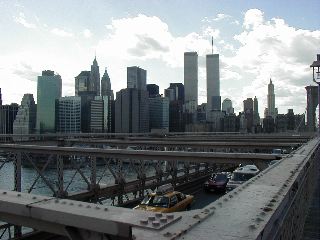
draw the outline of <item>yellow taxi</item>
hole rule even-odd
[[[158,187],[157,191],[146,196],[139,205],[134,208],[135,209],[151,211],[155,212],[168,213],[186,210],[189,210],[193,201],[194,196],[190,195],[186,195],[180,192],[174,190],[171,184],[167,184],[162,186]]]

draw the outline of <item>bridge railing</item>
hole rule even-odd
[[[276,157],[269,154],[242,154],[220,153],[178,152],[160,152],[152,151],[112,150],[102,149],[42,146],[31,146],[12,144],[1,144],[0,149],[8,155],[0,161],[0,171],[1,185],[5,181],[9,181],[10,175],[14,176],[8,189],[30,193],[42,193],[34,191],[40,181],[47,191],[47,196],[64,197],[80,200],[88,200],[94,202],[102,201],[106,198],[117,198],[117,203],[122,205],[129,193],[141,197],[145,194],[145,190],[169,181],[179,184],[200,176],[204,173],[208,173],[210,167],[216,167],[220,165],[236,165],[240,163],[246,163],[265,164]],[[191,236],[197,232],[198,219],[203,224],[208,223],[218,225],[215,233],[228,235],[223,222],[236,223],[238,218],[249,215],[251,219],[241,219],[241,223],[236,230],[245,234],[252,233],[252,239],[256,239],[259,235],[262,239],[271,239],[277,236],[286,236],[299,228],[287,230],[293,222],[300,224],[305,220],[301,217],[298,222],[292,221],[298,216],[303,216],[312,192],[312,182],[319,167],[319,139],[314,139],[289,155],[280,163],[268,168],[259,175],[239,188],[229,193],[222,199],[203,210],[177,214],[180,220],[165,228],[166,232],[160,234],[164,235],[168,232],[173,235],[191,224],[193,231],[186,230],[186,237]],[[33,180],[29,182],[28,188],[24,188],[26,172],[22,165],[27,161],[33,170]],[[147,228],[133,228],[133,234],[142,239],[151,234]],[[84,183],[82,189],[71,189],[74,182],[80,182]],[[107,186],[100,184],[107,174],[111,184]],[[221,216],[220,222],[209,217],[214,213]],[[226,217],[225,213],[237,215],[236,219]],[[238,207],[242,202],[246,205],[237,213]],[[67,161],[71,164],[72,170],[68,170]],[[133,172],[133,178],[128,177],[128,172]],[[99,160],[103,163],[99,173]],[[47,178],[49,174],[54,175],[54,179]],[[12,173],[4,177],[3,172],[8,172]],[[35,159],[43,159],[40,165]],[[54,170],[48,168],[53,163]],[[18,235],[20,228],[15,228]],[[246,227],[240,228],[246,222]],[[227,209],[233,209],[230,213]],[[65,172],[68,172],[68,179]],[[251,214],[246,214],[245,210]]]
[[[0,196],[0,216],[9,222],[21,225],[25,224],[30,227],[37,227],[41,230],[68,236],[72,239],[84,239],[90,233],[91,239],[105,239],[111,235],[117,239],[230,239],[300,239],[308,207],[314,188],[313,182],[319,173],[319,162],[320,156],[319,139],[313,139],[279,162],[264,170],[258,175],[203,209],[170,214],[157,214],[137,210],[114,208],[101,209],[101,205],[85,204],[70,200],[60,200],[55,198],[1,191]]]

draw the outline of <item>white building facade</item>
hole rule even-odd
[[[36,105],[33,96],[33,94],[24,94],[23,98],[22,99],[21,104],[18,110],[15,121],[13,123],[13,134],[30,134],[34,133],[36,125]]]

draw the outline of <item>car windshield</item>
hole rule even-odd
[[[214,178],[215,181],[225,181],[227,178],[227,176],[223,174],[217,174]]]
[[[146,196],[141,202],[140,204],[143,205],[148,205],[151,198],[150,196]]]
[[[149,206],[161,207],[168,208],[169,202],[169,198],[164,196],[153,196],[149,199],[148,203],[148,207]]]
[[[255,176],[254,174],[250,173],[239,173],[236,172],[232,173],[232,175],[231,180],[234,181],[246,181]]]

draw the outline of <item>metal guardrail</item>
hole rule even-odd
[[[90,204],[86,205],[70,200],[54,202],[58,199],[25,194],[21,194],[7,191],[0,191],[0,201],[8,197],[7,202],[15,202],[19,207],[9,209],[7,204],[0,204],[0,219],[13,223],[23,225],[22,220],[30,220],[30,216],[26,219],[18,220],[23,214],[30,211],[30,207],[33,208],[35,221],[27,221],[26,226],[34,227],[38,225],[38,229],[68,236],[72,239],[80,239],[79,236],[83,238],[86,231],[91,231],[94,240],[105,235],[121,235],[121,239],[175,239],[181,237],[185,239],[232,239],[236,236],[243,239],[292,239],[301,236],[301,229],[303,225],[307,207],[311,197],[313,188],[312,182],[319,167],[319,139],[313,139],[289,155],[280,162],[266,169],[257,176],[212,204],[203,209],[180,213],[175,213],[171,215],[159,215],[137,211],[117,209],[112,216],[120,215],[127,216],[130,222],[106,215],[98,215],[99,224],[115,222],[125,224],[124,236],[120,231],[104,230],[89,227],[84,224],[76,225],[82,218],[84,222],[89,220],[94,222],[93,218],[84,218],[94,213],[97,218],[97,210],[101,210],[101,205]],[[52,216],[64,210],[63,206],[75,206],[68,212],[74,221],[68,221],[64,218],[55,221],[40,214],[42,210],[50,209]],[[21,147],[13,151],[14,147],[10,146],[11,150],[15,153],[15,162],[21,162],[21,155],[25,147]],[[48,151],[48,148],[35,148],[36,151]],[[97,157],[101,155],[109,150],[99,150]],[[17,191],[21,187],[17,181],[15,185]],[[160,221],[163,217],[167,219],[167,224]],[[70,149],[65,149],[64,153],[59,155],[65,155]],[[54,230],[58,223],[60,231]],[[91,150],[84,155],[92,154]],[[3,146],[7,152],[8,146]],[[19,200],[27,198],[26,202]],[[84,211],[83,206],[89,206]],[[81,212],[75,205],[80,206]],[[10,198],[19,199],[14,201]],[[153,223],[156,219],[159,222]]]
[[[169,239],[228,239],[298,239],[302,236],[303,226],[306,214],[306,210],[311,199],[313,188],[312,181],[318,173],[320,156],[319,139],[314,139],[309,142],[287,157],[263,171],[258,175],[203,209],[169,214],[156,213],[112,207],[104,208],[100,205],[60,199],[2,190],[0,192],[0,219],[15,224],[23,225],[66,236],[72,239],[158,239],[162,240]]]

